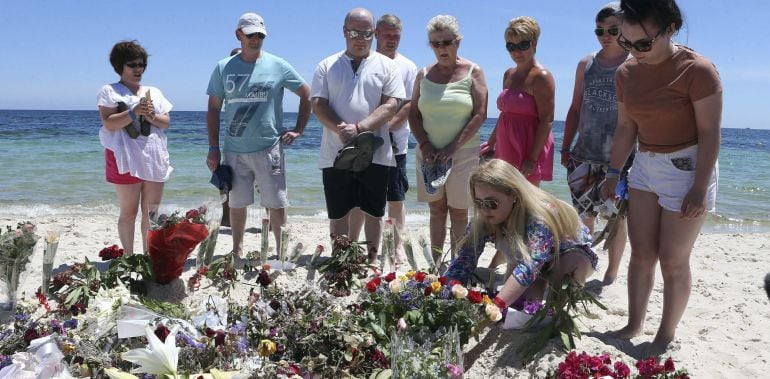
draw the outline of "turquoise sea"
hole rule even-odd
[[[103,149],[98,140],[99,119],[97,111],[60,111],[0,110],[0,216],[22,219],[61,214],[87,215],[97,213],[117,214],[115,195],[111,185],[105,182]],[[770,130],[724,128],[722,132],[722,145],[719,160],[720,172],[716,214],[711,216],[705,231],[721,233],[770,231]],[[210,174],[205,165],[207,150],[205,112],[173,111],[172,126],[167,134],[172,165],[175,169],[164,193],[164,204],[181,208],[199,205],[203,202],[218,199],[218,191],[208,183]],[[312,117],[305,134],[286,150],[289,194],[291,206],[288,213],[294,217],[326,219],[320,172],[317,168],[317,156],[320,143],[321,125]],[[553,182],[544,183],[543,188],[569,202],[565,169],[556,161]],[[410,190],[407,199],[408,220],[415,222],[427,219],[427,205],[416,202],[415,190]],[[482,129],[482,140],[486,140],[497,119],[488,119]],[[554,135],[558,145],[562,141],[563,121],[554,123]],[[414,157],[410,151],[408,162],[410,184],[414,183]],[[284,121],[287,128],[294,127],[295,114],[287,114]]]

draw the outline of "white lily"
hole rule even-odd
[[[114,379],[138,379],[138,377],[134,375],[127,373],[126,373],[115,368],[106,368],[105,367],[104,372],[109,378]]]
[[[143,348],[133,349],[121,355],[123,359],[141,366],[131,371],[133,373],[145,373],[159,375],[168,375],[175,376],[177,373],[177,368],[179,349],[176,345],[175,338],[179,326],[175,324],[163,343],[155,334],[153,330],[148,326],[145,328],[149,344],[147,348]]]

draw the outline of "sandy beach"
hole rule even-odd
[[[673,358],[678,368],[686,368],[694,378],[741,377],[763,377],[770,366],[770,305],[762,286],[763,277],[770,267],[770,255],[760,253],[770,248],[770,233],[749,234],[701,234],[695,245],[691,262],[693,273],[692,293],[688,308],[677,332],[677,338],[667,353]],[[600,290],[600,300],[608,309],[592,309],[593,315],[581,318],[583,338],[577,341],[577,350],[595,354],[605,352],[630,364],[642,358],[647,345],[652,341],[659,321],[662,303],[662,280],[659,270],[650,303],[644,333],[630,341],[612,339],[607,332],[622,327],[626,319],[626,268],[631,250],[627,247],[620,275],[616,283]],[[541,377],[563,359],[564,353],[556,349],[555,341],[537,356],[532,364],[523,367],[515,352],[517,347],[527,343],[528,333],[504,330],[497,326],[483,332],[478,343],[472,340],[465,348],[465,378],[513,377],[520,378]],[[86,258],[99,262],[98,251],[117,242],[116,215],[43,217],[35,220],[40,235],[53,224],[63,229],[53,272]],[[329,255],[328,224],[324,219],[289,219],[290,248],[301,242],[306,247],[302,262],[306,262],[316,245],[321,244]],[[215,292],[204,279],[201,291],[185,294],[184,285],[180,282],[154,288],[156,297],[173,297],[189,304],[200,301],[201,296]],[[35,254],[20,288],[28,294],[34,293],[41,280],[42,254]],[[306,282],[307,270],[302,266],[294,271],[282,274],[278,280],[279,285],[297,288]],[[228,228],[222,228],[215,254],[220,255],[230,251],[232,244]],[[420,236],[428,236],[426,222],[408,224],[409,235],[415,244]],[[246,251],[258,250],[261,236],[252,230],[246,237]],[[235,300],[245,298],[249,285],[240,285],[230,294]],[[606,253],[600,253],[600,269],[590,280],[600,280],[607,260]],[[188,260],[188,266],[181,279],[185,279],[194,273],[192,260]],[[491,257],[492,249],[488,245],[481,262],[485,266]],[[15,225],[18,220],[2,216],[0,225]],[[136,245],[141,247],[141,241],[137,238]]]

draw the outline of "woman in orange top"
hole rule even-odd
[[[689,48],[672,42],[672,37],[682,27],[682,14],[673,0],[622,0],[621,5],[622,22],[617,42],[633,56],[618,69],[615,82],[618,101],[618,124],[614,137],[610,164],[602,190],[604,199],[612,196],[622,167],[638,138],[639,150],[629,174],[629,200],[628,229],[632,251],[628,274],[629,316],[627,325],[615,333],[618,337],[631,339],[642,331],[648,300],[654,285],[655,267],[659,260],[664,282],[663,311],[661,322],[648,355],[661,355],[674,338],[676,328],[687,306],[691,286],[690,253],[708,212],[714,211],[715,205],[722,97],[722,89],[718,73],[712,63]]]

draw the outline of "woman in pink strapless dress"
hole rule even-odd
[[[504,160],[521,169],[533,146],[537,129],[540,123],[535,98],[526,92],[517,90],[503,89],[497,100],[497,106],[501,113],[500,113],[495,130],[496,140],[494,157]],[[533,171],[526,178],[533,183],[552,180],[554,154],[553,149],[554,139],[552,133],[549,133],[548,138],[536,162]]]
[[[497,100],[497,106],[501,112],[494,132],[487,143],[481,145],[481,154],[494,149],[494,157],[504,160],[516,167],[533,184],[539,186],[541,181],[551,181],[553,176],[554,140],[551,130],[554,112],[555,86],[553,76],[535,58],[540,28],[536,21],[529,17],[523,16],[511,20],[505,32],[505,46],[516,65],[505,72],[503,82],[503,90]]]

